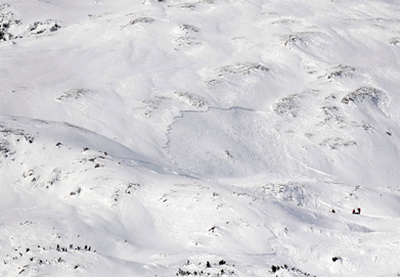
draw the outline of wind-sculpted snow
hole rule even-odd
[[[174,0],[111,0],[29,1],[6,0],[0,6],[0,276],[11,276],[239,276],[397,276],[400,272],[399,261],[400,195],[398,166],[400,154],[399,78],[400,74],[400,9],[397,2],[389,0],[354,1]]]

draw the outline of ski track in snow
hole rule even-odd
[[[5,276],[241,276],[399,276],[400,270],[398,259],[400,238],[399,136],[400,132],[398,84],[400,77],[400,8],[395,0],[350,1],[176,0],[113,1],[105,0],[73,0],[63,3],[53,0],[25,2],[9,0],[0,4],[0,275]],[[360,216],[350,213],[360,207]]]

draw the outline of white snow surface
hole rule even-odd
[[[137,276],[141,277],[204,276],[266,277],[271,276],[400,276],[400,2],[396,0],[97,0],[1,0],[0,12],[0,276]],[[351,213],[361,207],[361,215]]]

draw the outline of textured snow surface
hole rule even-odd
[[[2,0],[0,8],[0,276],[212,276],[262,277],[273,276],[376,276],[392,277],[400,275],[400,49],[400,6],[398,0],[295,0],[121,0],[117,1],[103,0]],[[361,215],[351,213],[361,207]]]

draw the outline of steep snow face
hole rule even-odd
[[[400,194],[398,165],[400,158],[399,122],[400,38],[399,4],[394,0],[355,1],[167,0],[119,1],[93,0],[60,2],[52,0],[25,1],[10,0],[0,3],[0,230],[0,275],[57,276],[280,276],[397,276],[400,272],[398,260]],[[351,213],[361,207],[360,215]]]

